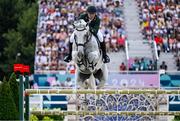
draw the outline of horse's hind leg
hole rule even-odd
[[[99,81],[99,85],[98,83],[97,88],[102,88],[105,84],[105,83],[108,79],[108,70],[106,65],[104,64],[101,69],[98,70],[94,75],[94,77],[98,79]]]

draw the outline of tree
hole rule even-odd
[[[9,82],[8,82],[10,86],[10,91],[11,89],[12,96],[16,106],[17,111],[19,112],[19,91],[18,82],[16,81],[16,77],[15,73],[12,73],[9,79]]]
[[[21,22],[18,25],[17,30],[22,34],[23,40],[23,44],[21,50],[22,56],[21,54],[22,63],[29,65],[30,65],[31,69],[31,73],[33,71],[34,63],[35,47],[36,37],[37,21],[38,13],[38,9],[37,4],[32,4],[30,8],[29,8],[25,11],[24,11],[22,16],[19,21]]]
[[[8,61],[8,64],[12,65],[15,63],[21,63],[26,64],[31,66],[31,72],[33,71],[34,59],[35,48],[36,36],[37,15],[37,4],[33,4],[29,5],[26,6],[30,6],[25,10],[23,11],[21,16],[19,18],[19,22],[16,29],[12,29],[10,30],[2,36],[8,41],[6,41],[6,45],[7,45],[4,49],[4,56],[5,54]],[[18,53],[20,53],[20,56],[18,56]]]
[[[19,17],[22,13],[25,8],[25,4],[24,0],[0,0],[0,44],[1,42],[0,47],[0,63],[6,62],[6,55],[4,55],[3,50],[4,52],[4,48],[7,44],[6,45],[6,40],[3,36],[3,34],[8,32],[8,30],[13,29],[15,29],[17,26],[18,20],[19,22]]]
[[[37,4],[32,4],[31,7],[30,7],[26,10],[23,12],[22,16],[20,16],[19,22],[17,27],[18,33],[19,31],[22,35],[24,43],[24,45],[29,45],[27,44],[35,43],[36,39],[36,30],[38,12],[37,9],[38,11],[37,6]]]
[[[14,30],[9,30],[8,33],[4,34],[4,39],[5,37],[8,43],[9,43],[4,49],[4,55],[6,55],[7,61],[8,64],[12,65],[18,61],[18,58],[17,53],[20,53],[21,51],[22,46],[23,42],[22,38],[23,38],[21,34],[21,33],[18,32]]]
[[[0,120],[18,120],[18,113],[16,109],[16,106],[13,100],[12,93],[11,93],[9,84],[6,80],[5,77],[1,85],[0,86]]]

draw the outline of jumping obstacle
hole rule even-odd
[[[169,115],[180,115],[180,112],[178,111],[169,112],[161,111],[65,111],[49,110],[37,110],[35,111],[31,111],[31,114],[40,115],[124,115],[128,116],[133,115],[164,115],[162,116]]]
[[[149,90],[101,90],[103,89],[97,90],[87,90],[81,89],[83,90],[63,89],[27,89],[25,90],[26,94],[32,95],[30,94],[146,94],[144,93],[149,94],[180,94],[180,90],[151,90],[153,89]]]
[[[107,90],[103,89],[95,90],[88,90],[80,89],[82,90],[70,89],[27,89],[26,88],[25,93],[29,95],[36,94],[98,94],[96,95],[101,94],[180,94],[180,90],[143,90]],[[180,112],[178,111],[171,112],[159,111],[70,111],[52,110],[37,110],[35,111],[31,111],[31,114],[40,115],[128,115],[126,116],[135,115],[164,115],[162,116],[169,115],[180,115]]]

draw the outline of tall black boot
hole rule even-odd
[[[69,54],[68,55],[64,57],[64,61],[66,62],[70,62],[72,59],[72,44],[74,44],[69,42]]]
[[[99,43],[101,44],[100,45],[102,50],[103,58],[103,62],[105,63],[109,63],[110,62],[110,58],[109,57],[106,53],[106,46],[104,41]]]

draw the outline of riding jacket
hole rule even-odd
[[[89,18],[87,13],[83,13],[85,14],[81,14],[78,19],[82,19],[86,21],[84,22],[86,22],[90,24],[89,25],[90,31],[93,35],[97,37],[97,35],[100,25],[100,19],[96,14],[95,17],[91,22],[90,20],[90,23],[89,22]]]

